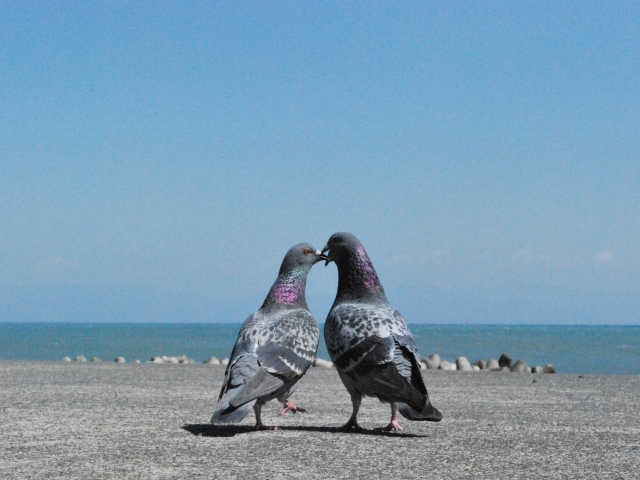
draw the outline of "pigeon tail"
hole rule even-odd
[[[226,401],[221,402],[214,412],[211,419],[210,423],[214,425],[222,424],[237,423],[243,420],[248,414],[255,404],[256,400],[253,400],[237,407],[231,405]]]
[[[432,405],[428,398],[425,405],[421,410],[417,410],[404,403],[399,402],[395,404],[402,416],[410,420],[417,421],[429,421],[438,422],[443,419],[442,413]]]

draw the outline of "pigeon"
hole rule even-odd
[[[300,381],[314,360],[319,342],[319,328],[306,303],[305,292],[308,273],[314,264],[326,258],[322,253],[304,242],[291,248],[284,257],[278,276],[260,309],[247,318],[241,328],[226,369],[224,381],[219,396],[219,403],[210,421],[215,425],[241,422],[253,407],[256,419],[255,430],[278,429],[263,425],[261,419],[261,407],[276,397],[284,406],[281,416],[290,410],[294,413],[306,411],[287,400],[298,386]]]
[[[353,234],[340,232],[331,236],[322,253],[328,252],[325,265],[335,261],[339,276],[337,294],[324,326],[324,336],[328,351],[343,383],[351,396],[353,408],[351,417],[341,430],[361,429],[357,422],[357,416],[363,396],[375,397],[391,406],[391,420],[388,426],[376,430],[387,431],[404,430],[398,423],[397,411],[407,419],[421,421],[439,421],[444,417],[431,403],[420,370],[420,358],[413,338],[403,318],[389,303],[373,265],[361,243]]]

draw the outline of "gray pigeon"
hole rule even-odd
[[[398,410],[406,419],[422,421],[439,421],[444,417],[431,403],[420,370],[420,358],[413,338],[402,316],[389,304],[375,270],[363,246],[355,236],[349,233],[335,233],[321,252],[328,252],[326,264],[336,262],[339,276],[337,295],[324,326],[324,335],[329,354],[336,367],[341,379],[351,396],[353,411],[349,421],[341,428],[345,430],[358,429],[357,416],[363,396],[375,397],[391,406],[391,424],[379,430],[391,431],[402,430],[397,421]]]
[[[219,398],[219,403],[211,419],[212,424],[237,423],[246,417],[252,407],[255,413],[257,430],[270,429],[261,423],[261,408],[267,402],[276,398],[285,405],[282,413],[304,411],[286,399],[298,388],[300,380],[312,364],[319,344],[319,328],[306,303],[305,294],[307,275],[314,264],[327,258],[310,245],[303,243],[292,247],[287,253],[283,261],[277,278],[260,309],[246,319],[241,328],[225,372],[225,377]]]

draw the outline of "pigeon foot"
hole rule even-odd
[[[337,431],[348,432],[352,430],[358,432],[363,430],[363,428],[357,424],[357,421],[350,419],[347,423],[342,426],[337,428]]]
[[[385,432],[392,431],[400,431],[405,430],[398,423],[395,419],[390,422],[390,424],[385,427],[376,428],[375,431]]]
[[[286,415],[285,414],[289,411],[290,411],[295,414],[296,412],[306,413],[306,409],[305,409],[298,407],[288,400],[284,405],[284,407],[280,414],[280,416]]]

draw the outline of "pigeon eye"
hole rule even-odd
[[[304,255],[307,255],[312,251],[308,248],[304,250]]]

